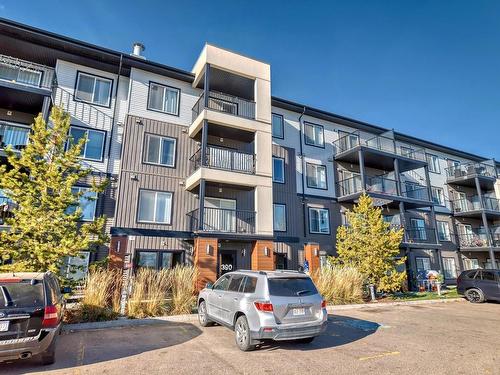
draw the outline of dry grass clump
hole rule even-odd
[[[317,270],[312,276],[316,286],[324,298],[329,303],[337,304],[362,303],[362,293],[364,280],[364,276],[355,268],[346,266],[331,265],[329,264]]]
[[[196,301],[196,290],[195,281],[198,275],[198,268],[187,266],[182,267],[176,267],[170,271],[170,279],[171,295],[172,297],[169,310],[169,315],[187,314],[191,313]]]

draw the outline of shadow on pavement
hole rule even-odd
[[[267,350],[285,349],[286,350],[313,350],[337,347],[357,341],[376,332],[380,326],[378,323],[360,319],[338,315],[329,315],[327,329],[323,334],[315,338],[313,342],[308,344],[303,344],[292,340],[288,341],[282,341],[278,342],[270,341],[260,345],[260,349]]]
[[[49,366],[41,366],[36,358],[22,361],[15,361],[7,363],[0,363],[0,374],[24,374],[34,372],[40,372],[63,369],[113,360],[178,345],[193,339],[201,334],[201,330],[193,324],[176,322],[156,322],[152,325],[142,325],[70,332],[63,333],[58,339],[56,353],[56,363]]]

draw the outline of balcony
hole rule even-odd
[[[364,161],[366,166],[385,170],[394,170],[394,159],[399,159],[399,164],[400,172],[421,168],[427,163],[424,149],[414,149],[411,145],[398,142],[394,139],[390,137],[382,135],[377,135],[365,140],[362,139],[359,130],[344,136],[333,142],[335,155],[335,160],[355,164],[359,164],[359,151],[363,149]]]
[[[496,199],[497,198],[485,197],[479,198],[479,196],[473,196],[466,199],[460,199],[452,201],[452,206],[455,216],[464,217],[480,217],[482,214],[484,212],[488,218],[493,218],[500,217],[500,200]]]
[[[30,132],[30,128],[26,126],[15,125],[11,123],[4,122],[0,122],[0,150],[5,149],[7,146],[11,146],[12,149],[18,151],[23,149],[27,145],[28,139]]]
[[[204,207],[204,218],[202,227],[199,226],[199,209],[192,211],[188,214],[191,224],[191,230],[195,232],[225,233],[236,234],[255,234],[255,221],[256,215],[255,211],[243,210],[236,210]]]
[[[204,167],[241,173],[251,174],[255,174],[255,158],[253,154],[237,151],[227,148],[212,146],[208,146],[205,157],[202,161],[201,152],[201,148],[193,155],[189,159],[192,163],[194,171],[203,166]]]
[[[496,168],[492,165],[477,162],[479,163],[468,163],[455,165],[447,168],[446,167],[447,183],[464,186],[475,187],[475,178],[477,177],[482,188],[488,189],[492,189],[497,178]]]
[[[492,229],[490,230],[491,236],[491,242],[484,228],[478,228],[480,229],[473,231],[475,232],[458,234],[458,238],[459,244],[461,249],[476,250],[485,250],[492,247],[500,248],[500,228]]]
[[[431,244],[435,247],[438,243],[436,237],[436,233],[434,228],[428,227],[409,227],[405,229],[403,242],[407,244]]]
[[[24,60],[0,54],[0,84],[10,87],[16,88],[23,87],[33,92],[32,88],[44,90],[47,92],[51,92],[55,78],[55,70],[50,67]]]
[[[195,104],[192,109],[192,121],[194,122],[203,109],[207,108],[213,110],[248,119],[255,119],[255,102],[235,96],[215,91],[210,91],[208,102],[208,104],[205,108],[205,94],[203,93]]]

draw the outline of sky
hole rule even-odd
[[[0,16],[116,50],[129,53],[133,42],[140,41],[146,46],[145,55],[147,59],[189,71],[206,41],[272,64],[272,95],[346,116],[489,158],[500,160],[500,0],[425,0],[263,1],[259,0],[205,1],[145,1],[0,0]]]

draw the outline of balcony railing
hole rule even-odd
[[[490,177],[497,177],[496,170],[494,166],[488,164],[482,163],[463,163],[446,168],[447,179],[454,179],[466,177],[473,177],[477,176]]]
[[[405,229],[404,239],[406,243],[433,243],[433,244],[437,243],[435,229],[430,227],[410,227]]]
[[[400,156],[420,161],[425,161],[426,158],[424,149],[414,149],[411,145],[397,142],[392,138],[386,136],[380,135],[372,137],[366,140],[362,140],[359,130],[343,136],[334,142],[334,147],[336,154],[345,152],[355,148],[358,146],[362,146]]]
[[[193,170],[195,170],[202,166],[210,168],[233,171],[241,173],[253,174],[255,171],[255,159],[254,154],[246,153],[226,148],[212,146],[208,146],[205,158],[202,161],[200,148],[195,154],[190,157],[190,160],[193,164]]]
[[[52,89],[55,78],[55,70],[50,67],[24,60],[0,54],[0,80],[14,83],[26,86],[44,88],[49,90]]]
[[[491,236],[491,241],[484,228],[482,228],[470,233],[464,233],[458,234],[459,243],[461,247],[472,248],[485,248],[491,246],[496,247],[500,247],[500,228],[494,228],[490,230]]]
[[[410,182],[401,182],[401,195],[407,198],[425,201],[430,201],[429,193],[427,187],[423,185]]]
[[[204,207],[204,217],[202,229],[199,226],[199,209],[194,210],[188,214],[191,220],[191,230],[194,231],[200,230],[207,232],[229,233],[244,234],[255,234],[255,219],[256,215],[255,211],[243,210],[238,210]]]
[[[237,116],[250,119],[255,119],[255,102],[235,96],[210,90],[207,108]],[[205,93],[203,93],[195,104],[192,109],[193,121],[194,121],[205,107]]]
[[[4,122],[0,122],[0,149],[4,149],[9,145],[15,150],[21,150],[27,145],[28,139],[30,132],[30,128],[25,126],[20,126],[9,123]]]
[[[500,200],[495,198],[487,197],[482,197],[482,201],[478,196],[474,196],[467,199],[460,199],[452,201],[452,205],[454,213],[460,213],[477,211],[482,210],[486,210],[498,212],[500,213]]]

